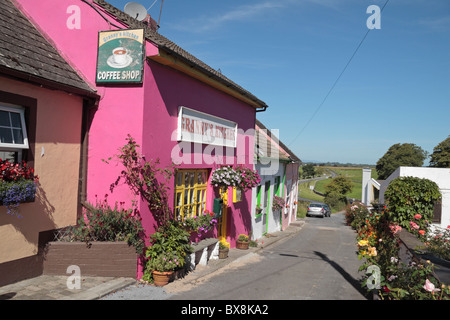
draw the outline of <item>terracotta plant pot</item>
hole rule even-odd
[[[236,248],[239,249],[245,250],[249,248],[249,241],[243,241],[237,240],[236,244]]]
[[[164,272],[152,271],[152,272],[154,283],[157,286],[164,286],[168,284],[172,277],[173,273],[173,271]]]
[[[219,259],[224,259],[228,257],[229,250],[228,248],[226,249],[219,249]]]

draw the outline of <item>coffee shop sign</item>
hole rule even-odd
[[[96,82],[99,84],[104,83],[142,83],[143,75],[144,47],[144,29],[127,29],[125,30],[101,31],[99,33],[97,60]]]

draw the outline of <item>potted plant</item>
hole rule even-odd
[[[229,250],[229,246],[225,243],[223,242],[219,242],[219,259],[224,259],[228,257]]]
[[[152,274],[154,283],[157,286],[163,286],[169,283],[172,278],[173,274],[175,270],[181,267],[181,260],[177,253],[171,253],[165,252],[152,259],[148,262],[147,268],[151,269]]]
[[[236,244],[236,248],[245,250],[248,249],[249,245],[249,238],[248,236],[244,234],[240,234],[237,240]]]
[[[256,207],[255,211],[255,215],[258,215],[262,213],[262,209],[260,204],[259,203]]]

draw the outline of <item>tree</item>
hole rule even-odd
[[[388,150],[378,161],[376,165],[376,170],[378,174],[378,178],[381,180],[387,179],[399,166],[409,166],[418,167],[422,166],[427,156],[427,152],[420,147],[414,144],[410,143],[406,143],[402,144],[398,143],[391,146]]]
[[[430,167],[449,168],[450,168],[450,136],[449,134],[448,138],[443,141],[436,146],[433,150],[433,152],[430,157]]]
[[[338,193],[344,195],[351,191],[353,187],[353,185],[352,181],[344,176],[338,176],[334,178],[333,178],[331,182],[325,186],[325,194],[336,193]]]
[[[342,204],[346,204],[346,198],[345,194],[351,191],[353,187],[353,184],[351,180],[343,176],[338,176],[333,178],[331,182],[325,186],[325,195],[324,202],[330,206],[335,208],[340,206]]]
[[[313,164],[307,164],[303,166],[303,177],[305,178],[310,177],[314,177],[315,175],[315,169]]]

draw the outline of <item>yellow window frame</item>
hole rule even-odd
[[[175,217],[183,219],[186,217],[191,217],[200,215],[206,208],[206,197],[208,170],[206,169],[178,169],[175,175],[175,188],[174,207]]]
[[[233,203],[239,202],[242,201],[243,197],[243,190],[236,187],[233,187]]]

